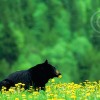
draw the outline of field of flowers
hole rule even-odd
[[[3,87],[1,92],[0,95],[0,100],[100,100],[100,81],[98,82],[89,82],[87,79],[85,82],[78,84],[72,83],[74,82],[70,83],[56,83],[54,79],[53,79],[49,81],[49,85],[46,86],[46,91],[39,90],[41,91],[37,92],[39,91],[34,91],[31,85],[29,90],[24,90],[24,85],[26,84],[19,83],[15,85],[15,87],[10,88],[7,92],[5,87]]]

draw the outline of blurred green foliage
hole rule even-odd
[[[86,79],[93,80],[99,80],[100,64],[100,29],[99,25],[99,32],[95,31],[91,26],[91,25],[90,21],[95,12],[100,10],[100,2],[99,0],[95,0],[95,2],[90,0],[84,0],[86,1],[79,0],[78,2],[73,0],[18,0],[0,0],[0,79],[1,79],[10,73],[17,70],[20,70],[29,68],[37,64],[42,62],[46,59],[48,59],[50,63],[57,67],[61,72],[63,76],[62,81],[68,82],[72,81],[76,82],[80,82],[86,80]]]

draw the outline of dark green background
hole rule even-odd
[[[100,71],[100,0],[65,0],[0,0],[0,79],[2,79],[10,73],[15,71],[29,68],[39,63],[43,63],[47,58],[51,64],[55,66],[61,71],[62,75],[63,76],[61,81],[69,82],[73,81],[74,82],[81,82],[87,79],[91,81],[96,81],[100,79],[100,75],[99,77]]]

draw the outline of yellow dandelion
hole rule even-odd
[[[46,88],[46,92],[50,92],[51,90],[50,86],[47,86]]]
[[[71,98],[75,99],[77,97],[74,95],[72,95]]]
[[[22,85],[22,83],[18,83],[18,85]]]
[[[32,90],[27,90],[28,92],[32,92]]]
[[[59,100],[56,98],[52,98],[52,100]]]
[[[14,92],[14,89],[10,88],[9,91],[10,92]]]
[[[23,91],[26,89],[22,88],[19,90]]]
[[[1,89],[2,92],[4,92],[4,89]]]
[[[30,88],[33,88],[33,86],[30,86]]]
[[[15,100],[19,100],[19,98],[15,98]]]
[[[15,84],[16,88],[18,85],[19,84]]]
[[[39,93],[40,92],[37,91],[33,92],[33,95],[38,95]]]
[[[89,91],[87,94],[86,92],[86,96],[90,96],[90,95]]]
[[[51,82],[54,83],[55,81],[55,79],[51,79]]]
[[[25,85],[26,84],[22,84],[23,88]]]
[[[26,95],[24,94],[22,94],[22,97],[26,97]]]

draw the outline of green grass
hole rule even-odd
[[[6,91],[6,87],[5,89],[4,86],[0,94],[0,100],[100,100],[100,81],[98,82],[92,82],[86,81],[82,83],[78,84],[72,83],[74,82],[70,83],[64,83],[58,82],[60,83],[55,82],[55,80],[53,79],[50,81],[49,82],[46,87],[46,91],[44,91],[40,90],[40,92],[36,91],[35,92],[31,86],[29,90],[24,90],[24,84],[18,83],[20,84],[16,84],[16,86],[9,89],[9,91]]]

